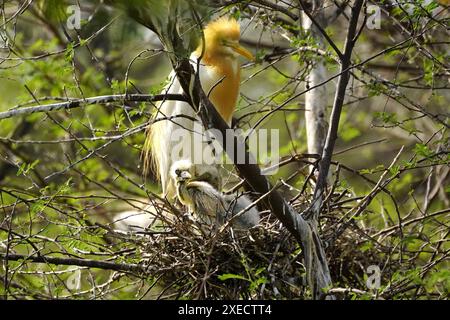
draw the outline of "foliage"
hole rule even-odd
[[[244,298],[308,299],[310,294],[304,280],[305,271],[301,248],[271,212],[264,212],[261,225],[243,234],[226,228],[221,234],[205,234],[181,212],[160,199],[154,177],[142,177],[140,157],[145,130],[156,103],[119,100],[47,112],[36,112],[0,120],[0,294],[9,299],[116,299],[161,298],[165,299]],[[400,1],[394,7],[381,3],[381,30],[363,29],[352,57],[352,76],[347,90],[333,160],[333,178],[321,210],[320,229],[334,285],[327,292],[346,299],[448,299],[450,291],[449,258],[450,169],[448,125],[449,86],[448,79],[448,12],[438,1],[414,1],[406,6]],[[300,214],[311,204],[316,176],[309,171],[318,164],[314,158],[301,157],[307,152],[304,109],[305,78],[318,59],[324,56],[329,74],[330,107],[338,58],[330,45],[321,51],[316,39],[299,27],[297,1],[170,1],[172,8],[163,1],[85,1],[35,1],[31,4],[10,0],[1,7],[0,52],[0,111],[115,94],[160,93],[170,69],[169,59],[189,55],[201,33],[192,12],[196,11],[202,23],[219,14],[229,14],[242,20],[243,43],[256,53],[257,61],[245,64],[236,124],[237,128],[279,128],[282,167],[271,179]],[[124,212],[142,212],[150,202],[156,211],[147,212],[164,221],[139,232],[117,230],[119,215]],[[344,1],[344,10],[325,29],[339,48],[343,47],[349,4]],[[185,48],[162,48],[159,38],[170,37],[174,27],[180,28]],[[67,28],[67,6],[81,4],[81,29]],[[380,287],[370,287],[369,266],[380,267]]]

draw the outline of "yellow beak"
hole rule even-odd
[[[255,59],[251,52],[249,52],[249,51],[238,44],[230,44],[231,49],[237,53],[245,57],[246,58],[251,61],[254,61]]]

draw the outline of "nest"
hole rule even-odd
[[[136,251],[131,258],[135,258],[146,270],[144,277],[150,278],[155,289],[149,298],[166,299],[310,299],[311,295],[306,284],[302,250],[299,244],[273,214],[264,212],[259,225],[248,230],[237,230],[228,225],[223,228],[202,224],[187,213],[161,203],[149,210],[156,218],[145,231],[129,234],[126,239],[131,240]],[[321,233],[324,237],[325,248],[334,285],[365,289],[364,274],[368,265],[382,265],[377,248],[368,248],[363,251],[359,246],[365,242],[363,237],[350,228],[333,241],[328,241],[336,231],[336,223],[339,219],[339,212],[332,212],[328,217],[321,220]]]
[[[168,219],[162,224],[134,238],[138,248],[136,254],[143,257],[140,262],[154,281],[153,286],[158,288],[157,293],[151,298],[166,299],[253,299],[298,298],[304,296],[305,292],[304,276],[305,272],[299,245],[288,233],[278,220],[269,214],[264,216],[258,226],[248,230],[235,230],[230,226],[220,229],[213,226],[200,225],[197,221],[188,218],[185,213],[173,219]]]

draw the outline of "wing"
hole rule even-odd
[[[260,218],[260,214],[256,206],[249,207],[252,205],[252,201],[248,197],[244,195],[236,196],[230,195],[226,197],[226,201],[227,213],[228,217],[233,217],[238,214],[241,214],[234,219],[233,225],[239,229],[248,229],[255,226],[259,224]],[[243,213],[240,212],[246,209]]]
[[[194,122],[186,117],[177,117],[177,115],[185,115],[195,119],[195,114],[192,108],[188,103],[180,101],[165,101],[157,105],[157,109],[153,118],[154,122],[149,127],[145,144],[145,153],[148,155],[143,157],[148,170],[149,164],[151,165],[157,174],[162,186],[163,192],[163,196],[167,196],[169,199],[175,196],[175,186],[169,177],[169,171],[173,162],[180,159],[174,159],[172,152],[176,146],[180,144],[180,141],[174,141],[176,130],[181,129],[188,135],[193,130]],[[184,92],[173,70],[169,77],[170,81],[161,93],[165,94],[180,94]],[[182,157],[189,159],[191,154],[182,155]],[[186,137],[183,139],[187,140],[190,138]]]
[[[202,217],[209,217],[214,219],[218,216],[220,216],[219,212],[222,212],[225,208],[224,202],[222,194],[213,187],[208,183],[203,181],[192,181],[187,184],[186,187],[192,201],[193,206],[192,210],[198,215]]]
[[[150,125],[148,131],[144,149],[144,172],[148,171],[149,167],[153,167],[161,183],[163,191],[163,196],[172,199],[176,193],[175,183],[170,179],[169,170],[174,162],[183,159],[188,159],[192,162],[200,165],[209,164],[215,164],[215,159],[213,149],[205,138],[205,132],[202,124],[200,120],[193,109],[188,103],[180,101],[165,101],[157,105],[157,110],[154,117],[154,123]],[[169,93],[182,94],[183,90],[178,80],[174,71],[172,71],[169,77],[169,83],[161,93]],[[212,85],[216,84],[220,79],[216,79],[210,74],[209,68],[203,67],[200,68],[201,78],[205,83],[204,88],[205,92],[209,91]],[[197,67],[195,53],[191,57],[193,68]]]

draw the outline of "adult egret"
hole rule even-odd
[[[204,131],[200,120],[196,113],[188,103],[180,101],[164,101],[159,104],[154,121],[149,127],[147,138],[144,147],[144,172],[148,172],[149,166],[153,168],[161,183],[163,196],[172,199],[176,196],[175,181],[170,178],[170,169],[173,163],[178,160],[186,159],[197,164],[206,164],[204,170],[214,173],[213,152],[207,142],[196,146],[192,145],[197,141],[202,141]],[[250,60],[254,59],[253,55],[239,44],[240,34],[240,26],[236,20],[229,18],[221,18],[210,23],[204,28],[202,42],[190,56],[193,67],[197,70],[197,61],[201,58],[198,71],[203,89],[223,119],[230,125],[237,102],[240,84],[240,65],[237,57],[242,56]],[[163,93],[184,93],[174,71],[169,75],[169,84],[164,88]],[[212,181],[207,181],[216,188],[221,188]],[[194,159],[194,155],[200,156],[200,162]],[[184,147],[182,155],[177,151]]]

